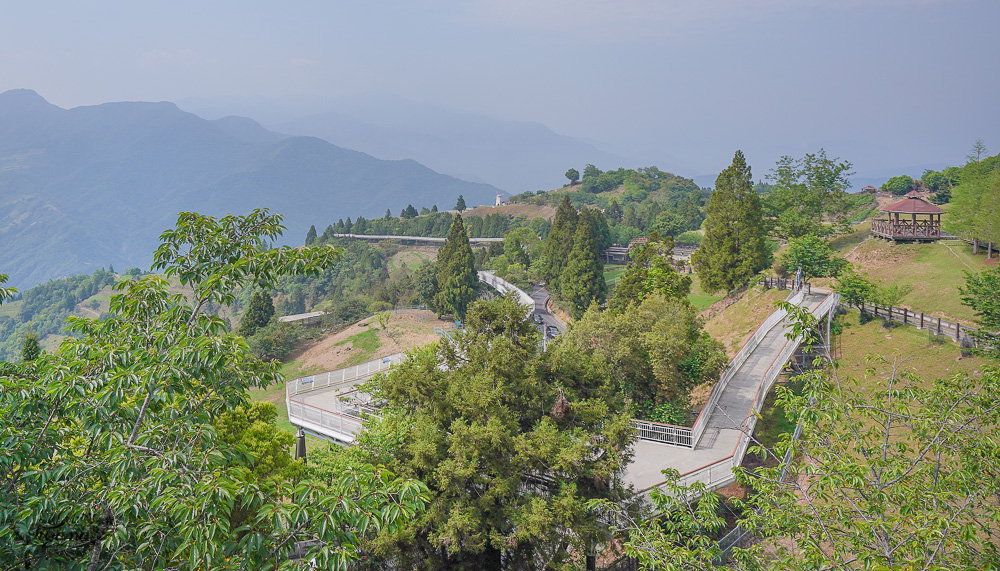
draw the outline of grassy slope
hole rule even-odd
[[[961,241],[951,240],[929,243],[892,244],[885,241],[870,239],[860,243],[854,243],[846,237],[838,246],[857,267],[872,277],[885,283],[896,283],[912,286],[913,291],[902,299],[901,304],[915,310],[936,316],[957,319],[971,325],[974,318],[972,310],[960,303],[958,287],[965,285],[965,271],[981,271],[996,263],[995,257],[988,266],[985,255],[971,255],[971,246]]]

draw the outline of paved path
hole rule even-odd
[[[738,446],[742,433],[741,428],[751,409],[764,376],[788,341],[785,335],[791,328],[783,323],[772,328],[734,375],[722,393],[717,404],[709,413],[707,429],[694,450],[643,440],[638,441],[634,449],[634,458],[625,475],[626,482],[635,486],[636,491],[645,490],[665,481],[661,471],[667,468],[676,469],[682,476],[704,467],[732,457]],[[814,293],[805,297],[803,305],[813,311],[827,297],[827,293]]]

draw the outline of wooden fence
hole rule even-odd
[[[946,335],[969,346],[975,346],[975,340],[968,334],[978,329],[938,317],[928,316],[921,312],[915,312],[904,308],[880,307],[876,305],[862,303],[856,306],[859,310],[874,316],[899,322],[927,330],[937,335]]]
[[[790,278],[767,277],[763,277],[761,283],[762,286],[766,288],[787,290],[791,290],[794,286],[794,279]],[[802,285],[802,288],[807,296],[811,293],[811,284],[805,281]]]

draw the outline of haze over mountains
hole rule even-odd
[[[470,205],[491,202],[498,189],[485,184],[468,182],[435,172],[413,160],[385,161],[311,137],[286,137],[269,132],[251,119],[231,117],[210,121],[180,110],[173,103],[115,103],[66,109],[52,105],[31,90],[11,90],[0,96],[0,272],[10,274],[9,285],[25,288],[49,279],[113,264],[121,269],[133,266],[148,268],[159,234],[173,224],[179,211],[195,211],[218,216],[263,207],[285,215],[286,241],[299,244],[310,223],[321,227],[347,216],[382,216],[387,208],[397,212],[408,203],[449,208],[460,193]]]

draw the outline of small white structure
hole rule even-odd
[[[500,206],[502,203],[502,196],[501,194],[497,194],[495,200],[495,206]]]

